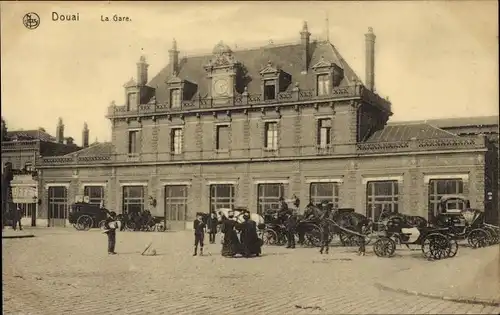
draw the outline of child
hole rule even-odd
[[[209,240],[210,244],[214,244],[215,242],[215,238],[217,233],[218,219],[216,215],[215,211],[212,211],[209,219],[208,220],[208,227],[207,225],[209,232]]]
[[[116,219],[116,213],[113,211],[111,211],[108,216],[108,217],[105,222],[105,233],[107,234],[108,238],[108,254],[111,255],[115,255],[116,233],[117,224]]]
[[[197,218],[194,220],[193,225],[194,232],[195,238],[195,244],[193,257],[194,256],[198,255],[197,254],[198,245],[200,245],[200,256],[204,255],[203,254],[203,250],[204,242],[203,244],[204,239],[204,235],[206,224],[203,222],[201,213],[197,213]]]

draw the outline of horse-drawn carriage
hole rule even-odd
[[[378,237],[373,246],[375,254],[379,257],[392,257],[395,252],[397,244],[404,245],[409,249],[411,244],[420,246],[424,257],[436,260],[455,256],[458,251],[458,244],[456,240],[449,236],[449,228],[440,228],[421,226],[412,226],[405,221],[403,217],[399,216],[392,216],[384,222],[382,226],[379,225]]]
[[[440,212],[432,222],[434,226],[448,229],[450,237],[457,240],[462,240],[466,239],[470,246],[474,248],[484,247],[488,245],[499,243],[500,227],[485,223],[484,212],[478,209],[474,209],[470,208],[470,202],[464,195],[445,195],[439,201]],[[462,209],[456,205],[462,204]],[[450,205],[455,205],[455,208],[450,207]]]
[[[91,204],[83,202],[78,202],[71,205],[71,210],[68,216],[69,223],[73,225],[77,230],[81,230],[86,231],[90,229],[90,228],[103,227],[109,211],[103,208],[99,205]]]

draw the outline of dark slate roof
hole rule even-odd
[[[366,142],[370,143],[377,142],[389,142],[408,141],[412,139],[420,140],[425,139],[454,138],[459,137],[454,134],[425,123],[420,123],[410,124],[404,123],[406,124],[389,124],[384,129],[376,131]]]
[[[57,139],[46,132],[39,130],[19,130],[17,131],[8,131],[6,136],[10,139],[14,140],[16,139],[20,141],[21,140],[37,140],[49,142],[53,142]]]
[[[247,88],[248,93],[253,94],[261,94],[261,77],[260,73],[267,65],[270,60],[273,67],[278,67],[282,70],[290,75],[292,83],[288,86],[287,90],[290,91],[298,82],[300,89],[315,89],[316,85],[316,78],[314,72],[309,70],[307,74],[301,74],[302,70],[302,58],[303,48],[301,44],[290,44],[286,45],[270,45],[254,49],[241,50],[232,52],[234,59],[240,63],[246,68],[247,74],[250,78]],[[209,94],[209,83],[207,74],[204,68],[210,61],[215,59],[213,53],[200,56],[191,56],[185,57],[180,60],[179,72],[178,77],[191,82],[197,84],[198,90],[194,97],[207,97]],[[339,86],[346,86],[352,84],[354,80],[361,82],[358,77],[340,54],[334,45],[329,42],[323,41],[313,41],[311,44],[311,59],[309,63],[309,69],[322,60],[334,63],[344,70],[344,78]],[[170,76],[170,65],[167,65],[150,81],[148,85],[156,89],[156,102],[161,103],[168,102],[169,97],[166,82],[173,77]]]
[[[425,123],[430,124],[439,128],[454,128],[463,127],[486,126],[499,125],[499,116],[476,116],[474,117],[446,118],[417,121],[410,121],[390,122],[389,125],[395,124],[410,123]]]
[[[104,142],[102,143],[96,143],[92,144],[88,147],[71,153],[66,155],[67,156],[76,156],[80,157],[89,156],[108,156],[113,154],[114,152],[114,145],[110,142]]]

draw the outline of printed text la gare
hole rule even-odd
[[[114,15],[110,17],[110,16],[101,15],[101,21],[104,22],[128,22],[132,20],[127,16],[121,16],[117,14],[114,14]]]

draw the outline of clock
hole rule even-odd
[[[216,79],[213,86],[214,88],[214,92],[218,95],[223,95],[228,93],[229,84],[227,80],[228,79]]]

